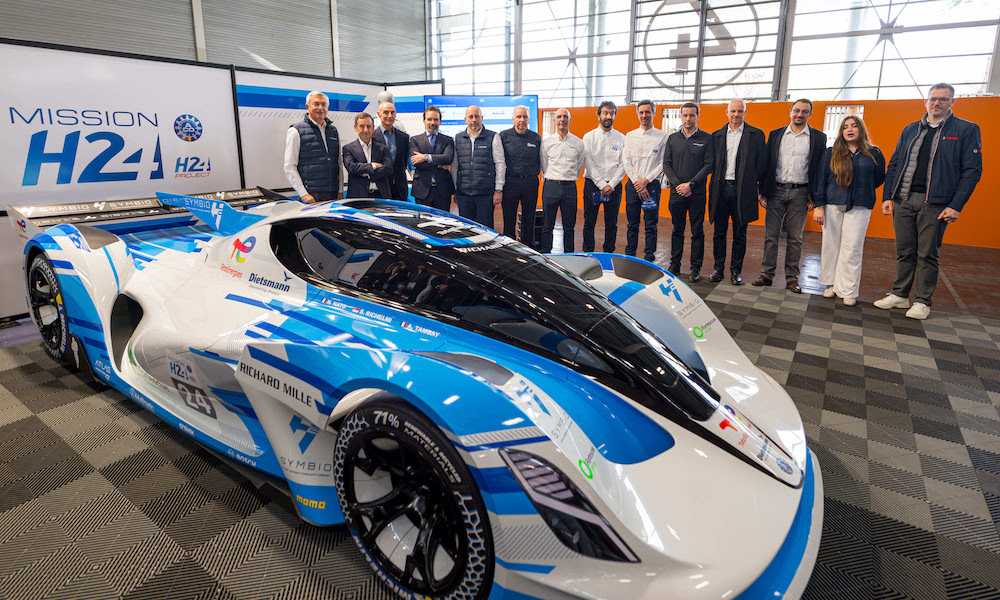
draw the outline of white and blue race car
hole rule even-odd
[[[160,194],[163,206],[185,208],[199,218],[181,226],[58,224],[29,237],[24,254],[28,304],[47,351],[111,385],[247,474],[259,487],[285,495],[287,507],[315,526],[346,524],[367,560],[387,585],[404,598],[471,599],[586,598],[666,599],[799,598],[807,583],[819,549],[823,500],[818,462],[808,449],[800,416],[786,391],[746,358],[707,306],[682,281],[655,265],[627,256],[605,254],[546,256],[459,217],[417,205],[365,199],[308,206],[287,200],[239,212],[222,200]],[[26,232],[24,216],[12,209],[12,220]]]

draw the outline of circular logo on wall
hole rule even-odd
[[[194,115],[181,115],[174,121],[174,131],[179,138],[184,141],[191,142],[198,140],[201,136],[203,132],[203,127],[200,121]]]

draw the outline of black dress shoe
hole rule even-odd
[[[672,274],[676,276],[679,274],[680,270],[680,266],[678,265],[671,265],[668,267],[668,271]]]
[[[701,280],[700,272],[696,270],[692,270],[689,277],[689,281],[692,283],[695,283]]]
[[[709,281],[715,283],[720,282],[724,277],[722,270],[716,270],[709,276]]]
[[[731,276],[731,281],[732,285],[738,286],[743,284],[743,282],[740,276],[740,274],[736,273],[732,273]]]

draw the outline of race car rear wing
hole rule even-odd
[[[189,211],[183,206],[169,205],[154,197],[150,198],[33,206],[7,206],[7,216],[13,228],[20,238],[27,240],[50,227],[64,223],[89,225],[104,229],[127,230],[132,223],[156,217],[190,217]],[[193,197],[224,202],[234,209],[243,210],[269,202],[293,199],[282,194],[286,190],[274,191],[259,187],[246,189],[214,192],[189,195]]]

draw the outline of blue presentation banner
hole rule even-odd
[[[424,97],[425,106],[435,105],[442,111],[442,120],[440,131],[452,137],[466,128],[465,111],[470,105],[476,105],[481,109],[485,128],[498,132],[513,126],[513,110],[516,106],[523,105],[529,108],[530,123],[529,128],[540,133],[538,118],[538,95],[487,96],[463,95],[437,95]]]

